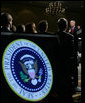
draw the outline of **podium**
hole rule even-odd
[[[46,103],[44,102],[49,103],[51,101],[52,101],[56,102],[58,98],[57,87],[59,81],[58,76],[59,75],[61,74],[58,71],[58,62],[57,58],[58,52],[58,44],[56,35],[52,35],[40,34],[28,34],[20,33],[22,34],[16,33],[8,33],[2,32],[1,35],[1,68],[2,66],[2,58],[4,51],[8,45],[9,44],[14,41],[16,40],[23,39],[31,41],[39,46],[44,52],[47,56],[51,64],[53,73],[53,83],[50,91],[46,97],[40,100],[39,103],[41,102],[44,103]],[[5,77],[4,76],[2,68],[3,69],[2,67],[1,69],[1,101],[4,102],[14,102],[19,103],[17,102],[22,103],[26,102],[29,103],[33,101],[28,101],[21,98],[13,92],[6,81]],[[63,84],[63,81],[62,82]]]

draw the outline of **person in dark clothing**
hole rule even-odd
[[[71,20],[70,23],[71,28],[69,29],[69,33],[73,35],[74,37],[74,39],[75,51],[77,54],[78,46],[78,38],[77,31],[79,30],[77,26],[76,27],[76,23],[75,20]],[[77,55],[76,54],[76,56],[77,56]]]
[[[25,31],[25,25],[21,24],[20,23],[17,27],[17,28],[16,32],[19,33],[24,33]]]
[[[73,77],[73,81],[74,93],[76,88],[77,88],[78,84],[78,59],[77,61],[78,53],[77,55],[78,49],[78,38],[77,31],[79,30],[77,26],[76,27],[76,23],[75,20],[71,20],[70,23],[70,27],[72,28],[69,29],[69,33],[71,33],[74,37],[74,45],[75,49],[75,53],[74,57],[75,55],[74,64],[74,68],[73,75],[74,73]]]
[[[26,24],[25,28],[26,28],[25,32],[28,33],[34,33],[32,34],[37,33],[36,26],[34,22],[32,22],[27,24]]]
[[[41,20],[43,21],[40,21],[38,25],[39,31],[39,33],[46,33],[48,29],[48,22],[45,20]]]
[[[77,26],[78,30],[77,32],[78,38],[78,52],[81,53],[82,53],[82,29],[79,25]]]
[[[77,31],[79,30],[77,26],[75,24],[77,23],[73,20],[71,20],[70,23],[71,28],[69,29],[69,33],[70,33],[74,36],[74,40],[76,52],[78,49],[78,38]]]
[[[48,33],[48,24],[47,20],[41,20],[38,25],[38,33],[43,34],[48,34],[49,35],[53,33]]]
[[[59,58],[58,56],[59,63],[58,68],[59,66],[58,71],[58,75],[57,73],[59,80],[59,81],[57,85],[58,90],[60,99],[60,103],[71,103],[73,102],[72,97],[72,81],[71,79],[72,75],[72,71],[74,56],[74,36],[69,33],[66,32],[68,26],[68,22],[65,18],[61,18],[58,20],[58,24],[59,32],[58,30],[57,35],[59,39]]]
[[[11,31],[13,18],[12,18],[11,14],[7,13],[1,13],[1,32],[13,32]]]

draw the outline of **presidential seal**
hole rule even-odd
[[[15,40],[10,43],[5,50],[3,56],[3,63],[2,61],[3,72],[7,82],[11,89],[20,97],[26,100],[31,101],[38,101],[43,99],[47,96],[51,89],[53,80],[53,77],[51,65],[45,53],[44,52],[38,45],[31,41],[24,39],[17,39],[19,40]]]

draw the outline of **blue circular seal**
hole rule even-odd
[[[3,57],[3,65],[2,63],[4,75],[7,81],[7,82],[11,88],[17,95],[26,100],[31,101],[38,101],[46,97],[50,91],[52,86],[53,78],[52,70],[51,65],[46,55],[42,49],[39,46],[32,42],[28,40],[24,39],[17,39],[19,40],[15,40],[8,45],[4,52]]]

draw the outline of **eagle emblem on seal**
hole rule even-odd
[[[32,85],[37,85],[38,82],[41,82],[41,80],[43,73],[43,69],[42,68],[38,68],[38,63],[36,59],[34,59],[36,58],[31,55],[27,54],[24,55],[20,57],[22,58],[20,58],[19,63],[22,69],[22,71],[20,71],[20,76],[24,83],[25,82],[29,82],[30,81]],[[39,69],[39,70],[38,71],[38,69]],[[37,74],[38,74],[38,75],[37,76]]]

